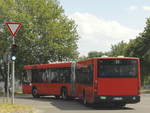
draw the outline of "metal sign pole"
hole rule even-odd
[[[12,64],[12,104],[14,104],[14,98],[15,86],[15,61],[13,59]],[[13,36],[13,44],[15,44],[15,40]]]
[[[15,81],[14,83],[15,79],[15,61],[13,61],[12,64],[13,64],[12,67],[12,104],[14,104],[14,98],[15,86]]]
[[[16,45],[15,44],[15,39],[14,39],[16,34],[19,30],[22,25],[22,23],[16,22],[7,22],[6,25],[8,28],[13,37],[12,36],[13,40],[13,45],[12,46]],[[12,59],[11,57],[12,61],[12,104],[14,104],[14,100],[15,86],[15,61],[16,57],[14,56]],[[13,47],[12,48],[13,50]]]
[[[7,101],[8,103],[9,95],[9,80],[10,68],[10,63],[8,59],[8,67],[7,80]]]

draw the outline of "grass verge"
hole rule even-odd
[[[150,95],[150,89],[143,89],[139,92],[144,93],[149,93]]]
[[[0,104],[0,113],[35,113],[36,111],[36,109],[30,106],[21,105],[13,104]]]

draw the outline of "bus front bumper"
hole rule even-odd
[[[140,102],[140,96],[134,95],[129,95],[131,96],[127,95],[96,95],[95,98],[95,103],[126,103],[127,104],[132,103],[136,103]]]

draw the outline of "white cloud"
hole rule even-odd
[[[143,10],[146,11],[150,11],[150,6],[143,6]]]
[[[132,11],[134,11],[138,9],[138,7],[133,5],[128,8],[128,9]]]
[[[129,39],[132,39],[136,37],[136,36],[139,32],[139,30],[136,30],[128,28],[122,25],[116,21],[107,21],[97,17],[94,15],[87,13],[75,13],[68,16],[73,19],[76,23],[78,26],[78,32],[81,38],[78,43],[78,44],[80,55],[88,55],[86,54],[90,51],[106,51],[110,50],[112,44],[115,44],[123,40],[125,41],[129,41]]]

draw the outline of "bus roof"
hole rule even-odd
[[[48,64],[40,64],[30,65],[26,65],[22,68],[25,69],[39,69],[54,68],[60,68],[67,67],[71,67],[72,62],[64,62],[66,63],[62,62],[56,63],[58,62],[54,63]],[[77,63],[91,61],[91,60],[102,59],[134,59],[138,60],[140,58],[134,57],[96,57],[92,58],[85,60],[78,61]]]
[[[80,62],[85,62],[93,60],[102,59],[134,59],[138,60],[140,58],[134,57],[125,57],[119,56],[121,57],[98,57],[90,58],[85,60],[77,61]]]
[[[117,57],[96,57],[92,59],[140,59],[136,57],[125,57],[119,56]]]
[[[30,65],[26,65],[22,68],[25,69],[40,69],[53,68],[60,68],[67,67],[71,67],[71,62],[68,62],[64,63],[58,63],[44,64],[40,64]]]

